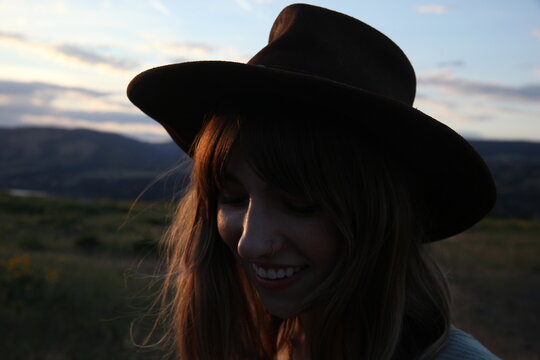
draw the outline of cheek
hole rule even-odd
[[[304,244],[305,251],[309,253],[311,258],[321,265],[328,266],[333,266],[337,261],[338,255],[340,250],[342,237],[336,226],[331,223],[327,220],[323,219],[314,226],[309,228],[309,234],[305,234],[304,240]]]
[[[223,241],[236,252],[237,245],[243,231],[242,222],[243,224],[242,216],[236,212],[227,211],[220,208],[218,208],[217,217],[217,225],[219,234]]]

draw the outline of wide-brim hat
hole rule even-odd
[[[268,44],[246,63],[223,61],[200,61],[171,64],[147,70],[138,75],[130,82],[127,92],[129,99],[146,114],[161,123],[178,145],[188,153],[203,124],[206,114],[217,111],[225,105],[230,109],[243,109],[255,103],[271,106],[286,98],[289,105],[296,103],[315,108],[323,104],[339,109],[340,113],[356,115],[359,131],[366,130],[371,134],[377,134],[381,144],[399,153],[406,166],[422,183],[417,187],[422,189],[427,215],[429,240],[435,241],[461,232],[475,224],[492,209],[496,197],[493,179],[484,161],[470,144],[450,128],[413,107],[416,88],[416,78],[411,64],[400,48],[382,33],[355,18],[324,8],[303,4],[294,4],[283,9],[276,19],[271,30]],[[371,114],[377,114],[376,119],[360,116],[367,108]]]

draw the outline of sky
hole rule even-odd
[[[137,74],[152,67],[178,62],[202,60],[221,60],[245,62],[266,45],[270,28],[280,10],[293,2],[276,0],[0,0],[0,127],[51,126],[70,128],[85,128],[118,133],[146,141],[159,142],[171,140],[162,127],[131,104],[125,94],[127,84]],[[420,0],[321,0],[308,3],[342,12],[361,20],[383,32],[401,47],[415,68],[417,83],[415,107],[449,126],[468,139],[485,139],[540,141],[540,0],[456,0],[452,1]]]

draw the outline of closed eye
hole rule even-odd
[[[243,206],[247,204],[249,200],[239,180],[233,175],[227,172],[226,171],[223,181],[218,186],[218,201],[220,204],[234,206]]]
[[[243,206],[247,204],[248,203],[248,199],[246,196],[242,195],[237,195],[224,193],[220,193],[218,197],[218,200],[220,204],[235,206]]]
[[[319,210],[318,204],[312,202],[307,200],[287,197],[283,197],[282,202],[286,209],[289,211],[300,214],[310,214],[315,212]]]

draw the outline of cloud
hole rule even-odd
[[[443,121],[450,119],[459,123],[468,123],[489,120],[490,117],[486,114],[467,111],[466,106],[455,101],[437,98],[437,99],[418,95],[414,105],[420,110]]]
[[[418,96],[415,105],[418,109],[446,124],[467,138],[506,138],[510,136],[517,139],[535,139],[538,135],[535,127],[540,115],[539,111],[532,106],[521,106],[517,104],[497,103],[490,101],[482,101],[475,98],[456,99],[456,97],[449,98],[435,94],[431,94],[435,96]]]
[[[210,46],[206,44],[199,43],[181,42],[172,42],[164,45],[158,46],[162,51],[162,52],[167,54],[173,58],[180,59],[186,59],[182,61],[185,61],[192,59],[197,59],[206,58],[210,57],[215,50]]]
[[[143,53],[159,54],[170,62],[181,62],[199,60],[224,60],[242,62],[246,62],[250,57],[235,48],[229,47],[216,47],[206,43],[194,42],[176,41],[165,39],[160,35],[149,33],[140,33],[139,35],[143,40],[142,45],[136,45],[135,51]]]
[[[20,41],[24,41],[26,40],[24,35],[17,33],[8,32],[4,31],[0,31],[0,39],[4,38],[5,39],[10,39]]]
[[[35,115],[23,115],[20,122],[25,125],[51,126],[55,126],[67,128],[84,128],[108,132],[112,132],[124,134],[141,135],[156,135],[165,136],[166,132],[163,127],[156,123],[122,123],[114,121],[95,122],[84,119],[56,116],[43,115],[39,116]]]
[[[0,94],[11,95],[31,95],[48,92],[54,92],[71,91],[85,94],[96,97],[106,96],[109,93],[77,87],[63,86],[41,82],[24,82],[14,81],[0,80]]]
[[[2,110],[0,120],[0,124],[7,121],[11,123],[19,121],[22,115],[26,114],[41,115],[61,115],[71,117],[83,118],[93,121],[106,121],[113,118],[121,122],[145,121],[146,117],[124,99],[120,101],[115,99],[115,94],[77,87],[68,87],[49,83],[37,82],[0,81],[0,105]]]
[[[187,59],[191,58],[206,57],[214,51],[213,47],[205,43],[181,41],[176,41],[169,39],[165,39],[163,35],[146,32],[140,32],[139,35],[142,39],[140,43],[134,47],[134,51],[145,53],[153,53],[151,54],[159,53],[166,57],[186,58]]]
[[[506,100],[530,103],[531,102],[540,102],[540,83],[536,83],[517,86],[511,86],[494,83],[484,82],[458,78],[454,77],[451,71],[447,70],[424,74],[418,77],[418,85],[425,87],[433,87],[443,91],[457,95],[470,96],[477,96],[484,97],[496,100]]]
[[[35,41],[28,38],[24,34],[0,31],[0,42],[7,42],[13,45],[27,48],[41,53],[45,55],[51,55],[69,62],[76,65],[91,66],[103,66],[107,68],[123,72],[132,70],[138,67],[138,63],[127,59],[122,59],[101,54],[97,51],[92,49],[83,48],[79,46],[71,44],[52,44],[45,42]]]
[[[438,63],[437,66],[440,68],[461,68],[465,66],[465,65],[464,61],[460,60],[452,60],[450,61],[446,61]]]
[[[471,111],[473,111],[484,114],[489,118],[492,118],[498,116],[503,116],[507,118],[524,118],[537,119],[540,115],[538,111],[528,109],[520,108],[504,105],[499,105],[491,103],[489,104],[480,104],[476,103],[467,105],[467,108]]]
[[[113,57],[109,57],[101,55],[96,52],[89,51],[84,49],[77,46],[66,44],[53,47],[57,52],[64,55],[69,58],[76,60],[82,63],[94,65],[106,65],[116,69],[123,70],[131,70],[137,67],[139,65],[135,62],[124,59],[120,59]]]
[[[247,11],[251,11],[252,10],[252,6],[248,0],[234,0],[236,4],[243,8],[243,9]]]
[[[450,69],[445,69],[422,74],[418,78],[418,93],[415,105],[418,109],[446,124],[463,135],[471,136],[471,132],[475,132],[487,138],[504,138],[535,139],[538,135],[538,131],[535,131],[540,114],[540,110],[537,105],[540,99],[540,84],[532,84],[517,86],[485,82],[455,77]]]
[[[430,4],[428,5],[420,5],[415,8],[418,13],[427,14],[442,14],[446,13],[450,11],[450,7],[442,5],[438,5]]]
[[[253,8],[253,3],[258,5],[261,4],[269,4],[275,1],[273,0],[234,0],[234,2],[242,8],[247,11],[251,11]]]
[[[136,108],[124,101],[120,102],[114,99],[114,94],[77,87],[68,87],[49,83],[37,82],[0,81],[0,103],[1,111],[0,124],[14,124],[21,120],[23,115],[49,116],[60,116],[76,118],[83,118],[90,121],[104,122],[113,118],[119,122],[137,122],[146,121],[146,117],[138,112]]]
[[[37,82],[30,82],[0,81],[0,126],[19,126],[23,125],[44,126],[54,126],[74,128],[85,128],[118,133],[152,141],[168,139],[165,130],[158,124],[151,120],[127,102],[116,101],[113,94],[77,87],[67,87],[49,83]]]
[[[536,38],[540,40],[540,28],[535,28],[531,30],[531,34]]]
[[[164,15],[169,16],[173,15],[172,14],[170,10],[165,6],[161,0],[150,0],[150,5],[155,9]]]

